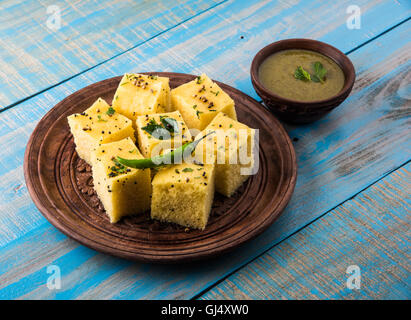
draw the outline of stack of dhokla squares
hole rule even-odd
[[[94,187],[112,223],[118,222],[124,216],[138,214],[151,210],[151,218],[166,222],[172,222],[189,228],[202,229],[206,227],[212,205],[215,190],[229,198],[248,177],[249,173],[241,171],[253,166],[253,145],[255,130],[237,121],[234,101],[218,85],[204,74],[170,91],[169,78],[152,75],[134,74],[125,74],[115,92],[111,106],[104,100],[100,98],[91,106],[82,113],[70,115],[68,121],[79,157],[85,160],[92,168]],[[117,157],[129,159],[142,159],[164,154],[202,137],[208,133],[212,133],[199,142],[189,161],[164,165],[154,168],[134,169],[119,163]],[[249,162],[229,161],[238,158],[240,151],[245,149]],[[246,133],[240,135],[240,130]]]

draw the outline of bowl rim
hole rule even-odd
[[[350,59],[341,51],[335,47],[323,42],[314,39],[298,38],[292,38],[277,41],[267,45],[257,52],[252,61],[250,69],[251,79],[253,84],[266,95],[282,104],[290,104],[314,108],[319,108],[327,106],[337,100],[344,99],[347,97],[354,84],[356,75],[354,66]],[[296,100],[285,98],[274,93],[266,88],[260,81],[258,75],[259,68],[262,62],[269,56],[274,53],[286,50],[292,50],[294,49],[307,50],[316,52],[325,56],[333,60],[340,67],[344,74],[345,80],[343,88],[335,95],[323,100],[303,101]],[[345,64],[345,66],[334,58],[325,52],[326,50],[333,51]],[[317,49],[308,48],[304,48],[309,44],[314,44]],[[291,45],[290,47],[282,48],[285,45]]]

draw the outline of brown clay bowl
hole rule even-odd
[[[317,120],[325,115],[340,104],[347,98],[351,91],[355,80],[355,70],[353,64],[346,55],[336,48],[323,42],[309,39],[288,39],[275,42],[265,47],[258,52],[254,58],[251,65],[251,77],[252,83],[257,93],[262,99],[265,105],[282,120],[293,123],[308,123]],[[307,102],[303,102],[284,98],[277,95],[266,89],[260,81],[258,75],[259,68],[262,62],[269,56],[277,52],[289,49],[302,49],[314,51],[329,57],[337,63],[345,74],[345,83],[341,91],[336,95],[327,99]]]

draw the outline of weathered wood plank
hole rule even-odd
[[[40,95],[26,101],[10,110],[0,113],[0,174],[2,178],[0,184],[0,245],[3,245],[43,223],[44,219],[32,205],[23,182],[22,163],[25,147],[29,136],[38,120],[55,104],[69,94],[91,83],[133,70],[138,71],[158,70],[197,73],[204,71],[213,77],[236,87],[258,99],[250,83],[249,76],[249,67],[253,54],[266,44],[281,37],[309,37],[311,32],[318,29],[308,22],[308,17],[327,22],[330,28],[322,28],[323,34],[317,36],[328,36],[334,34],[332,44],[347,52],[360,43],[352,44],[353,38],[364,41],[379,31],[376,25],[366,23],[361,30],[341,29],[335,20],[344,25],[346,16],[345,10],[349,3],[339,2],[330,7],[320,3],[277,3],[269,1],[249,1],[224,4],[133,50]],[[363,20],[374,21],[376,13],[392,5],[377,1],[372,3],[366,1],[358,4],[363,7]],[[384,65],[382,72],[372,75],[379,77],[390,71],[389,65]],[[364,72],[365,60],[356,64],[360,75]],[[299,137],[312,127],[298,129],[302,133],[294,133],[291,129],[291,134]],[[373,52],[373,64],[387,56],[381,53],[377,58]],[[339,14],[331,16],[328,13],[327,8]],[[380,25],[380,31],[390,24]],[[293,20],[292,26],[286,23]],[[222,47],[217,52],[216,46]],[[278,35],[273,40],[272,35]],[[309,137],[302,143],[307,143]]]
[[[411,251],[409,244],[411,240],[411,220],[410,211],[411,197],[409,191],[411,187],[411,164],[409,163],[378,182],[358,195],[281,243],[216,286],[199,298],[202,299],[322,299],[326,298],[339,299],[411,299],[410,267]],[[361,274],[361,282],[360,289],[349,289],[346,284],[349,275],[346,271],[349,265],[359,265]]]
[[[150,1],[84,1],[73,3],[65,0],[46,2],[33,2],[17,4],[12,1],[3,2],[0,6],[0,44],[5,48],[0,55],[0,89],[0,110],[66,79],[142,43],[159,33],[169,29],[193,16],[225,1],[209,0],[194,1],[188,0],[154,2]],[[293,1],[286,4],[275,4],[279,9],[266,21],[272,29],[273,34],[265,30],[250,30],[242,35],[253,37],[261,31],[260,39],[282,36],[286,37],[289,32],[293,33],[292,27],[284,30],[285,24],[305,23],[305,32],[300,34],[332,42],[336,40],[333,33],[325,34],[324,30],[334,30],[341,34],[347,32],[345,22],[348,15],[345,13],[348,3],[331,6],[320,1],[306,2]],[[363,41],[396,24],[410,15],[410,8],[406,6],[406,2],[378,1],[357,1],[362,11],[363,30],[353,30],[344,40],[351,48]],[[51,4],[60,7],[62,27],[55,32],[46,26],[51,14],[47,14],[47,9]],[[313,23],[317,11],[326,12],[331,9],[334,14]],[[273,21],[281,21],[278,27],[272,28]],[[257,14],[268,14],[257,10]],[[244,29],[237,25],[237,31]],[[385,20],[378,19],[383,14]],[[241,21],[234,19],[231,23]],[[212,54],[212,50],[207,51]]]
[[[200,13],[224,1],[211,0],[139,1],[128,0],[116,1],[70,1],[64,0],[42,1],[25,1],[18,3],[12,0],[0,2],[0,46],[4,49],[0,50],[0,110],[23,99],[126,51]],[[54,8],[58,8],[61,19],[61,27],[57,29],[48,28],[53,25]],[[47,11],[49,7],[53,11]]]
[[[300,139],[296,144],[301,172],[295,195],[292,202],[281,219],[259,238],[221,259],[202,264],[172,267],[133,264],[99,254],[85,248],[78,249],[74,242],[62,244],[57,238],[58,231],[46,223],[32,205],[22,198],[27,192],[24,186],[17,189],[16,196],[10,191],[17,186],[11,175],[0,191],[0,199],[5,205],[0,212],[1,240],[6,239],[0,260],[0,285],[0,297],[109,298],[184,298],[191,297],[270,247],[348,198],[409,159],[409,143],[406,138],[409,91],[404,80],[409,63],[408,24],[402,25],[351,55],[359,73],[359,83],[353,96],[325,119],[311,126],[289,128],[292,136]],[[0,176],[15,170],[19,172],[26,141],[36,121],[56,102],[68,94],[89,83],[132,69],[139,65],[140,70],[149,69],[197,72],[204,70],[212,76],[253,94],[248,77],[248,64],[253,52],[269,41],[248,35],[255,33],[258,29],[270,35],[285,29],[286,36],[304,36],[307,22],[296,19],[301,13],[293,11],[286,18],[274,18],[279,9],[272,2],[258,3],[243,8],[241,3],[226,4],[197,18],[135,50],[113,60],[68,82],[2,113],[0,117],[0,142],[3,147],[0,151]],[[45,288],[46,265],[59,261],[72,261],[63,274],[64,288],[57,292]],[[336,33],[334,44],[346,51],[350,50],[348,36],[351,31]],[[30,245],[39,248],[40,263],[31,266],[30,258],[24,259]],[[224,50],[209,54],[203,43],[217,39],[224,44]],[[60,246],[69,249],[53,260],[41,258]],[[354,167],[368,152],[374,156],[367,158],[368,166]],[[312,11],[319,15],[315,19],[336,19],[321,11]],[[9,273],[16,268],[25,270],[22,277]],[[281,23],[281,19],[297,21],[292,27]],[[2,257],[21,256],[20,260],[12,262]],[[386,117],[395,109],[399,112],[394,116]],[[333,29],[324,31],[324,35],[334,33]],[[51,233],[46,238],[40,236],[44,232]],[[197,30],[202,36],[191,37]],[[396,153],[401,147],[406,152]],[[232,21],[242,22],[239,26]],[[282,30],[275,22],[282,24]],[[353,170],[345,170],[347,165]],[[392,90],[380,90],[386,87]]]

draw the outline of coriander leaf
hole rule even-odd
[[[191,172],[194,170],[191,168],[185,168],[181,171],[186,172]]]
[[[120,163],[119,163],[117,159],[113,158],[112,157],[112,161],[113,161],[115,165],[110,167],[111,172],[107,175],[110,177],[114,177],[120,174],[122,174],[130,171],[130,170]]]
[[[106,112],[106,114],[110,116],[114,114],[115,113],[115,109],[114,108],[110,106]]]
[[[314,73],[315,73],[312,78],[313,81],[315,82],[319,82],[323,83],[325,80],[325,78],[327,71],[320,62],[316,61],[318,62],[313,63]]]
[[[153,119],[151,119],[148,124],[144,127],[141,129],[152,135],[155,130],[158,129],[162,128],[163,127],[159,124]]]
[[[179,129],[178,124],[176,120],[172,118],[162,117],[160,117],[160,120],[164,127],[164,128],[170,132],[175,133],[179,133]]]
[[[299,80],[306,81],[311,81],[311,78],[309,73],[300,66],[299,65],[295,71],[294,76],[294,77]]]
[[[311,78],[311,80],[314,82],[318,82],[316,83],[321,82],[319,78],[315,75],[314,74]]]
[[[144,127],[140,128],[145,131],[155,138],[161,140],[167,140],[171,139],[171,137],[170,133],[174,133],[178,132],[178,127],[177,122],[173,124],[171,120],[175,120],[175,119],[163,117],[164,118],[160,118],[162,124],[158,124],[154,119],[151,119],[148,124]],[[173,126],[173,125],[177,126],[177,131],[171,131],[176,129]],[[168,121],[163,121],[166,120]]]

